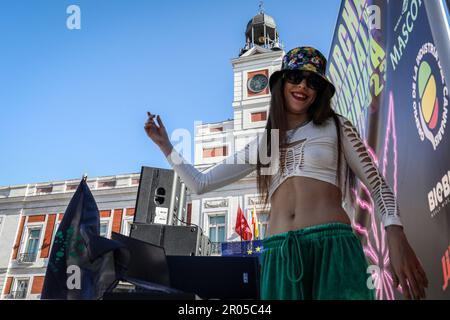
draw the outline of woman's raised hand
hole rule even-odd
[[[166,130],[159,115],[156,116],[158,124],[156,124],[154,120],[155,116],[148,112],[147,111],[148,118],[145,124],[144,129],[147,134],[152,140],[156,144],[157,144],[166,156],[170,153],[172,146],[170,141]]]

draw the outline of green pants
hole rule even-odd
[[[272,235],[263,240],[263,251],[261,255],[261,299],[301,300],[320,299],[374,299],[375,293],[373,289],[369,289],[367,283],[370,275],[367,271],[367,263],[361,243],[354,233],[350,225],[342,223],[330,223]]]

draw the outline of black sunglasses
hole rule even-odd
[[[326,82],[319,76],[314,73],[310,72],[307,73],[303,71],[299,70],[287,70],[287,71],[283,73],[283,79],[292,84],[296,85],[300,84],[305,78],[308,87],[314,90],[321,90],[326,86]]]

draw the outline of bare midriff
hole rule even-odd
[[[352,224],[341,204],[341,190],[336,186],[330,183],[312,178],[297,176],[293,176],[285,180],[276,190],[272,195],[270,202],[271,206],[268,224],[268,228],[266,236],[299,229],[321,224],[337,222]]]

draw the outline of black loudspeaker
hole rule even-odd
[[[179,226],[156,224],[151,224],[133,223],[131,230],[130,237],[156,245],[163,247],[165,251],[166,255],[195,256],[205,256],[211,254],[211,244],[208,238],[202,235],[202,234],[197,226]]]
[[[203,299],[251,299],[256,300],[260,299],[260,283],[261,275],[259,257],[254,256],[242,257],[225,257],[215,256],[203,257],[177,256],[167,256],[167,260],[170,276],[171,287],[186,292],[191,292],[196,294]]]
[[[182,224],[179,220],[186,221],[187,217],[186,212],[186,202],[187,188],[176,173],[172,170],[167,169],[147,167],[143,166],[141,170],[141,174],[136,203],[136,212],[134,218],[134,223],[155,223],[171,225]]]

